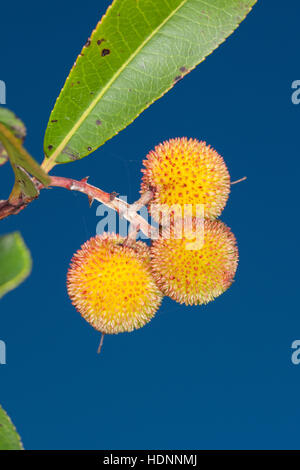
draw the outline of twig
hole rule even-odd
[[[146,236],[150,238],[155,234],[157,229],[153,227],[140,215],[136,212],[145,204],[145,201],[150,202],[153,195],[150,191],[145,193],[137,202],[131,205],[124,201],[116,197],[116,193],[107,193],[87,183],[86,178],[80,181],[75,180],[68,178],[54,176],[50,176],[51,179],[50,186],[60,187],[81,192],[87,195],[90,201],[92,200],[96,200],[104,204],[108,207],[118,212],[121,217],[123,217],[136,227],[139,226],[139,228]]]
[[[131,205],[131,209],[137,212],[138,211],[144,206],[146,206],[152,199],[154,195],[152,191],[149,190],[142,194],[142,195],[139,200],[138,200],[134,203]]]
[[[22,199],[18,204],[13,204],[8,200],[1,200],[0,203],[0,220],[1,220],[11,215],[15,215],[17,214],[27,206],[29,201],[25,203]]]
[[[248,178],[246,176],[242,178],[233,182],[231,182],[231,185],[237,184],[246,180]]]
[[[140,232],[140,228],[139,224],[133,223],[131,223],[129,227],[129,232],[125,242],[124,245],[129,246],[129,247],[133,245],[136,240],[139,230]]]
[[[50,176],[50,183],[47,188],[52,186],[59,187],[74,191],[78,191],[87,195],[90,205],[95,200],[100,202],[119,213],[120,217],[123,217],[136,227],[139,226],[139,228],[147,237],[151,238],[156,235],[157,230],[153,227],[140,215],[136,212],[141,209],[141,207],[149,202],[154,195],[148,190],[137,202],[131,205],[115,196],[118,194],[114,192],[110,193],[105,192],[98,188],[87,183],[87,177],[79,181],[69,178],[54,176]],[[25,208],[31,200],[21,198],[20,200],[13,203],[9,201],[0,201],[0,220],[10,215],[16,214]],[[36,186],[38,190],[46,188],[40,183],[36,182]]]
[[[84,178],[80,181],[69,178],[54,176],[50,176],[51,181],[49,186],[61,187],[66,189],[78,191],[88,195],[89,198],[96,199],[105,204],[111,201],[111,195],[87,183],[87,178]]]
[[[102,333],[100,342],[98,348],[97,353],[100,354],[101,352],[102,347],[103,345],[104,337],[104,333]]]

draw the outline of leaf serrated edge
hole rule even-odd
[[[54,151],[51,156],[45,158],[41,166],[48,173],[56,163],[67,163],[70,161],[62,162],[56,162],[56,158],[60,155],[68,143],[85,120],[86,118],[95,107],[110,87],[120,75],[123,71],[131,62],[143,48],[162,27],[185,5],[188,0],[183,0],[174,11],[152,32],[126,61],[103,88],[88,107],[61,143]],[[241,17],[235,28],[232,29],[216,46],[213,50],[203,57],[203,59],[188,70],[182,77],[186,75],[196,68],[201,63],[225,41],[238,27],[250,12],[257,1],[258,0],[253,0],[252,4]],[[127,127],[144,111],[173,88],[176,82],[173,82],[162,94],[155,98],[150,102],[130,121],[118,131],[109,137],[98,147],[92,150],[95,151],[108,140],[118,134],[122,130]],[[91,40],[110,10],[114,5],[117,0],[114,0],[92,33]],[[59,100],[67,82],[74,68],[82,57],[80,53],[77,59],[71,70],[56,102]],[[87,155],[83,155],[80,159],[85,157]]]
[[[2,411],[10,424],[11,424],[12,428],[15,433],[17,437],[17,439],[19,443],[20,449],[14,449],[17,450],[24,450],[24,447],[19,434],[17,431],[15,426],[11,419],[7,413],[0,404],[0,410],[2,410]]]

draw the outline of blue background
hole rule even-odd
[[[19,229],[31,250],[34,262],[32,274],[26,282],[3,298],[0,305],[0,338],[7,343],[7,365],[0,367],[0,402],[12,417],[27,449],[221,449],[300,448],[299,430],[300,410],[300,367],[291,363],[291,343],[300,336],[299,287],[299,131],[300,107],[291,103],[291,83],[299,77],[299,1],[285,2],[261,0],[234,35],[164,97],[149,108],[132,124],[91,156],[75,163],[56,167],[52,173],[77,178],[91,175],[91,183],[107,190],[127,194],[130,203],[138,197],[141,163],[146,153],[158,143],[171,137],[186,136],[206,140],[224,156],[233,180],[247,175],[247,182],[234,186],[222,218],[234,231],[239,243],[240,263],[235,283],[225,294],[205,307],[185,307],[166,299],[156,317],[149,325],[134,333],[106,337],[102,356],[96,354],[99,336],[72,307],[66,294],[65,277],[71,256],[87,238],[94,235],[99,218],[96,214],[96,203],[90,210],[85,196],[60,189],[44,190],[39,199],[19,215],[10,217],[1,223],[1,234]],[[89,1],[82,9],[82,2],[54,0],[46,4],[30,0],[26,2],[1,2],[1,45],[0,79],[7,83],[7,105],[24,120],[28,128],[27,149],[41,162],[43,137],[51,109],[77,54],[108,5],[108,1]],[[6,198],[14,180],[8,164],[1,168],[0,200]]]

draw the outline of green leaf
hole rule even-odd
[[[49,171],[55,163],[66,163],[86,156],[133,121],[142,111],[171,88],[228,37],[250,11],[256,0],[163,0],[157,2],[151,0],[115,0],[88,40],[72,69],[70,74],[51,114],[45,136],[44,149],[46,158],[42,166]]]
[[[6,127],[12,131],[15,136],[16,137],[23,141],[26,135],[26,128],[24,124],[13,112],[6,108],[0,107],[0,122],[6,126]]]
[[[19,199],[20,193],[24,195],[27,199],[32,199],[38,196],[38,191],[31,177],[34,177],[45,186],[49,185],[50,181],[49,177],[33,158],[27,152],[22,145],[20,138],[16,137],[10,129],[0,122],[0,141],[5,149],[14,171],[16,180],[14,188],[9,200]]]
[[[20,437],[17,432],[14,426],[9,417],[0,405],[0,450],[23,450],[23,446]]]
[[[16,287],[27,278],[30,273],[32,264],[30,253],[26,246],[20,233],[18,231],[7,235],[0,236],[0,298],[5,294]]]
[[[0,123],[4,124],[9,130],[11,130],[14,135],[23,142],[26,135],[26,128],[23,122],[11,111],[6,108],[0,107]],[[0,141],[0,166],[6,162],[8,158],[8,153]]]

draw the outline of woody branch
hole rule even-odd
[[[87,177],[79,181],[69,178],[55,176],[51,176],[51,181],[49,186],[61,187],[67,189],[81,192],[86,194],[91,204],[95,200],[102,203],[108,207],[114,210],[122,217],[129,221],[131,226],[131,233],[136,228],[142,231],[147,237],[151,238],[156,233],[156,229],[147,222],[138,212],[142,207],[150,202],[153,196],[152,192],[148,191],[143,194],[140,199],[131,205],[124,201],[118,198],[116,193],[107,193],[94,186],[87,183]]]

